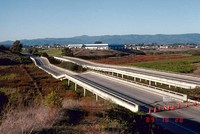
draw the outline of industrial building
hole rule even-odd
[[[100,50],[107,50],[108,48],[108,44],[84,44],[84,48],[87,49]]]
[[[82,48],[96,50],[107,50],[108,48],[108,44],[69,44],[68,47],[71,48]]]

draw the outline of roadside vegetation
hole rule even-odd
[[[25,56],[24,57],[21,53],[20,54],[22,45],[19,41],[15,41],[17,42],[14,42],[12,46],[10,48],[6,46],[0,45],[0,65],[13,65],[25,63],[31,63],[31,61],[29,57]]]
[[[62,49],[60,48],[49,48],[43,49],[41,48],[37,48],[33,46],[26,46],[22,51],[22,53],[27,54],[27,53],[30,54],[37,54],[35,55],[42,53],[47,53],[48,55],[61,56],[62,54]]]
[[[74,58],[75,57],[88,60],[97,60],[106,58],[111,57],[119,57],[131,55],[129,53],[125,52],[118,51],[109,49],[110,50],[93,50],[87,49],[73,48],[72,50],[74,54]]]
[[[192,58],[176,59],[172,59],[174,60],[169,59],[167,60],[153,61],[147,62],[133,63],[127,64],[130,66],[134,66],[147,68],[159,70],[169,71],[181,73],[191,73],[196,69],[196,65],[195,67],[194,63],[200,63],[200,57],[190,57]]]
[[[200,50],[178,50],[174,49],[174,50],[163,51],[151,50],[146,50],[145,53],[149,55],[165,55],[174,54],[185,55],[200,56]]]
[[[62,54],[62,50],[60,49],[46,49],[39,52],[45,52],[49,55],[57,56],[61,56]]]
[[[112,57],[104,59],[96,60],[90,60],[93,62],[107,64],[121,65],[125,65],[131,63],[145,62],[152,61],[162,60],[169,59],[181,59],[190,57],[192,56],[185,55],[171,54],[173,55],[169,54],[171,55],[138,55],[134,56],[118,57]]]

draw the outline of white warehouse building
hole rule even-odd
[[[71,48],[82,48],[96,50],[107,50],[108,48],[108,44],[69,44],[68,47]]]
[[[108,48],[108,44],[84,44],[84,48],[87,49],[100,50],[107,50]]]

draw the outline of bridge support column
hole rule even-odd
[[[98,95],[96,93],[96,101],[98,101]]]
[[[118,78],[118,74],[117,72],[117,76]]]
[[[86,89],[84,87],[84,98],[86,95]]]
[[[149,79],[149,85],[151,85],[151,81]]]
[[[77,89],[77,84],[75,82],[75,92]]]
[[[133,77],[134,81],[136,81],[136,77]]]
[[[68,87],[70,84],[70,80],[68,78]]]
[[[169,85],[169,88],[171,88],[171,85]]]
[[[113,72],[111,72],[112,77],[113,76]]]
[[[155,85],[157,85],[157,82],[155,82]]]
[[[123,78],[123,73],[122,75],[122,80]]]
[[[142,81],[141,78],[139,78],[140,82]]]

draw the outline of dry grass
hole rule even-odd
[[[11,73],[13,74],[9,74],[1,76],[0,75],[0,80],[11,80],[17,77],[17,74]]]
[[[62,106],[63,108],[68,109],[73,109],[80,108],[80,102],[78,100],[66,99],[64,101],[63,99]]]
[[[0,130],[1,134],[27,134],[33,132],[33,131],[38,130],[45,128],[50,128],[52,125],[57,115],[56,112],[56,110],[53,110],[41,105],[42,106],[38,106],[27,108],[27,109],[22,111],[10,110],[10,111],[6,113],[5,118],[1,121]]]
[[[131,63],[146,62],[150,61],[165,60],[174,59],[178,59],[191,58],[189,57],[193,58],[194,56],[193,57],[188,55],[174,54],[168,54],[164,55],[140,55],[134,56],[118,57],[113,57],[97,60],[90,60],[90,61],[98,63],[109,64],[122,65]]]

